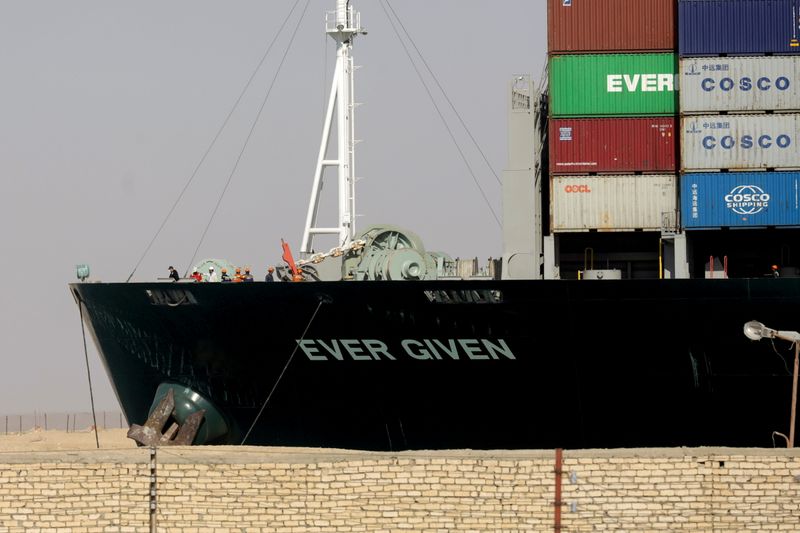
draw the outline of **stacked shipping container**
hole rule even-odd
[[[800,0],[679,0],[681,147],[681,209],[683,226],[688,229],[735,227],[800,226],[800,205],[799,174],[787,171],[800,168],[800,114],[800,41]]]
[[[677,73],[674,0],[548,0],[548,23],[550,119],[549,126],[551,185],[550,202],[551,230],[555,232],[588,231],[659,230],[662,226],[662,212],[676,212],[676,151]]]
[[[798,29],[798,11],[800,4],[797,0],[679,0],[679,50],[681,57],[698,56],[779,54],[796,54],[800,48]]]

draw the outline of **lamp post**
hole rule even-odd
[[[788,442],[788,448],[794,448],[796,409],[798,381],[798,369],[800,362],[800,333],[793,331],[778,331],[767,327],[762,323],[755,321],[751,321],[744,324],[744,334],[750,339],[756,341],[766,338],[776,338],[793,342],[795,347],[795,354],[793,374],[793,382],[791,406],[790,430]]]

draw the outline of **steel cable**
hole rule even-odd
[[[780,353],[775,345],[774,339],[770,339],[773,351],[779,358],[783,364],[786,371],[786,375],[792,376],[792,372],[789,369],[788,364],[782,353]],[[794,348],[794,341],[790,346],[790,348]]]
[[[142,254],[126,281],[129,282],[165,226],[167,222],[182,199],[209,154],[215,145],[232,116],[270,52],[281,33],[294,12],[300,0],[296,0],[290,11],[283,21],[278,31],[275,35],[262,56],[226,117],[199,161],[195,167],[188,180],[159,227]]]
[[[95,406],[93,395],[93,388],[88,357],[88,351],[85,333],[85,326],[83,318],[83,301],[78,295],[77,300],[79,307],[79,312],[82,332],[84,353],[89,387],[90,397],[96,444],[97,449],[100,449]]]
[[[264,97],[239,154],[216,204],[209,220],[201,236],[191,259],[187,264],[188,265],[184,275],[186,277],[208,232],[234,176],[245,151],[255,130],[261,115],[274,87],[275,83],[293,43],[297,33],[306,13],[310,0],[306,0],[303,10],[296,25],[267,91]]]
[[[455,146],[460,156],[491,213],[498,226],[502,229],[502,225],[484,190],[481,186],[463,151],[457,141],[453,132],[436,102],[430,89],[426,83],[406,44],[403,40],[394,21],[387,10],[382,0],[380,4],[385,13],[390,24],[406,54],[431,101],[432,104]]]
[[[450,99],[438,79],[421,52],[400,18],[394,9],[389,0],[385,0],[389,8],[409,41],[414,48],[426,69],[436,84],[444,98],[458,119],[463,128],[480,154],[484,162],[494,176],[497,183],[502,185],[500,179],[476,140],[462,118],[455,106]]]
[[[255,418],[247,432],[242,440],[240,445],[244,445],[274,393],[287,370],[293,359],[300,344],[304,339],[318,312],[325,300],[321,298],[320,299],[316,308],[294,348],[286,363]]]

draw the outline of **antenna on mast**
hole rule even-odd
[[[313,245],[314,236],[320,234],[336,235],[338,239],[337,246],[348,245],[355,237],[355,184],[354,91],[352,45],[355,35],[368,33],[360,26],[360,14],[354,11],[348,0],[336,0],[336,11],[326,13],[326,33],[337,42],[337,57],[325,119],[300,253],[308,255],[314,252]],[[338,225],[334,227],[317,227],[317,216],[319,208],[323,174],[326,167],[338,167]],[[338,149],[336,159],[325,159],[330,142],[334,109],[336,110]]]

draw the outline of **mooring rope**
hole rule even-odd
[[[249,130],[224,187],[220,194],[206,226],[202,233],[195,249],[192,257],[187,265],[184,275],[186,277],[213,222],[229,187],[235,175],[246,150],[255,131],[266,104],[270,97],[276,82],[300,27],[304,19],[310,0],[306,0],[303,9],[269,86]]]
[[[93,396],[93,388],[88,357],[88,352],[85,331],[85,326],[83,318],[83,300],[78,296],[77,300],[78,300],[80,319],[82,332],[84,353],[88,380],[92,413],[97,450],[100,448],[95,407],[95,404]]]
[[[180,193],[142,254],[125,282],[129,282],[146,256],[180,202],[203,165],[206,159],[214,147],[256,76],[283,30],[290,19],[300,1],[296,0],[294,4],[271,41],[256,67],[251,73],[250,76],[230,110],[197,164],[191,174]],[[183,276],[186,277],[187,270]]]
[[[419,79],[443,125],[467,169],[473,181],[497,225],[502,229],[502,224],[486,193],[480,183],[460,144],[457,140],[453,131],[436,101],[430,88],[424,78],[408,47],[403,39],[395,21],[389,13],[383,2],[389,0],[380,0],[379,2],[393,30]],[[495,176],[496,180],[501,183],[487,159],[486,164]],[[403,25],[393,8],[392,12],[400,25]],[[427,68],[427,63],[418,48],[417,51]],[[417,48],[407,31],[406,34],[409,40],[415,48]],[[462,120],[462,125],[470,137],[472,136]],[[431,70],[431,75],[442,90],[441,86]],[[453,105],[453,110],[461,121],[457,111]],[[483,153],[473,138],[479,152]],[[445,97],[449,103],[449,98]]]
[[[246,441],[256,424],[274,393],[292,361],[300,344],[304,339],[317,314],[323,303],[325,303],[325,299],[321,298],[313,314],[296,344],[282,371],[278,377],[271,390],[247,432],[242,440],[240,445],[244,445]]]
[[[502,182],[477,141],[463,119],[461,115],[447,94],[447,92],[442,85],[404,24],[397,13],[389,0],[384,0],[389,9],[416,52],[425,68],[437,86],[442,96],[446,101],[475,147],[481,156],[485,164],[494,177],[497,183],[502,186]],[[400,35],[395,31],[399,39]],[[384,7],[384,12],[388,15]]]

